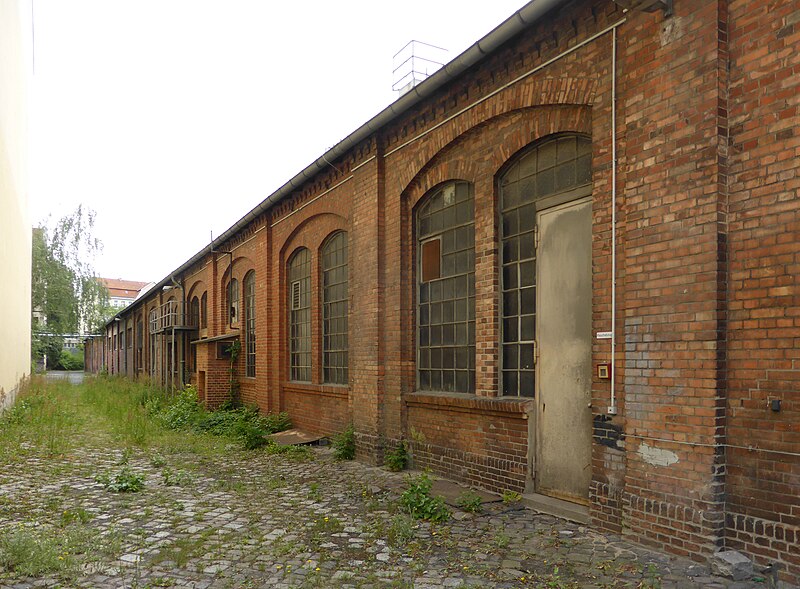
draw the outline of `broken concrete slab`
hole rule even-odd
[[[717,552],[711,557],[710,562],[712,573],[738,581],[748,579],[753,575],[753,563],[745,556],[738,551],[729,550]]]

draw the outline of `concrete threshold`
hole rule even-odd
[[[588,506],[583,505],[535,493],[524,494],[522,501],[525,506],[542,513],[552,515],[578,523],[583,524],[588,524],[590,523]]]

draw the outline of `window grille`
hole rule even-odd
[[[472,188],[468,182],[450,182],[428,195],[417,210],[416,221],[418,245],[417,320],[418,327],[417,354],[418,386],[420,390],[445,391],[472,393],[475,389],[475,291],[474,268],[474,204]]]
[[[246,276],[244,280],[245,323],[245,364],[247,377],[256,377],[256,342],[255,301],[255,274],[252,270]]]
[[[289,294],[289,336],[290,380],[311,382],[311,358],[312,354],[311,345],[310,281],[310,254],[306,248],[302,248],[293,255],[288,264],[288,281],[292,285]]]
[[[502,325],[501,359],[503,395],[533,397],[535,390],[536,301],[536,254],[538,231],[536,223],[537,212],[553,204],[555,199],[567,200],[591,193],[591,141],[587,138],[575,135],[558,135],[539,142],[519,158],[500,178],[502,292],[501,299]]]
[[[347,233],[337,232],[327,240],[321,251],[323,287],[323,382],[346,385],[348,381],[348,254]]]

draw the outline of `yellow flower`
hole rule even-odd
[[[315,571],[319,571],[321,570],[320,567],[316,567],[315,570]]]

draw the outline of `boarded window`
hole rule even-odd
[[[441,277],[441,243],[440,239],[433,239],[422,244],[421,249],[421,278],[422,282],[430,282]]]

